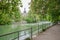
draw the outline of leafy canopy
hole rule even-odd
[[[0,24],[8,24],[14,21],[16,21],[20,20],[20,16],[19,5],[21,6],[21,1],[19,0],[0,0]]]

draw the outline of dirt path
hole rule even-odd
[[[44,32],[42,33],[38,36],[32,39],[35,40],[60,40],[60,25],[56,25],[50,28]]]

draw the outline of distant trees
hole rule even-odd
[[[21,1],[19,0],[0,0],[0,24],[8,24],[14,21],[16,21],[20,20],[20,16],[21,18],[20,13],[18,6],[21,5]]]

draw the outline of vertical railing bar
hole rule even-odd
[[[38,36],[39,34],[39,23],[38,25]]]
[[[47,24],[44,25],[46,26],[45,29],[47,29]]]
[[[19,40],[19,31],[18,33],[18,40]]]
[[[32,40],[32,26],[31,28],[31,40]]]
[[[42,32],[43,30],[43,22],[42,24]]]
[[[28,30],[25,30],[24,33],[24,35],[26,35],[26,31]]]

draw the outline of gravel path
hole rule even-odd
[[[60,25],[56,25],[52,27],[46,30],[46,31],[42,33],[38,36],[32,39],[35,40],[60,40]]]

